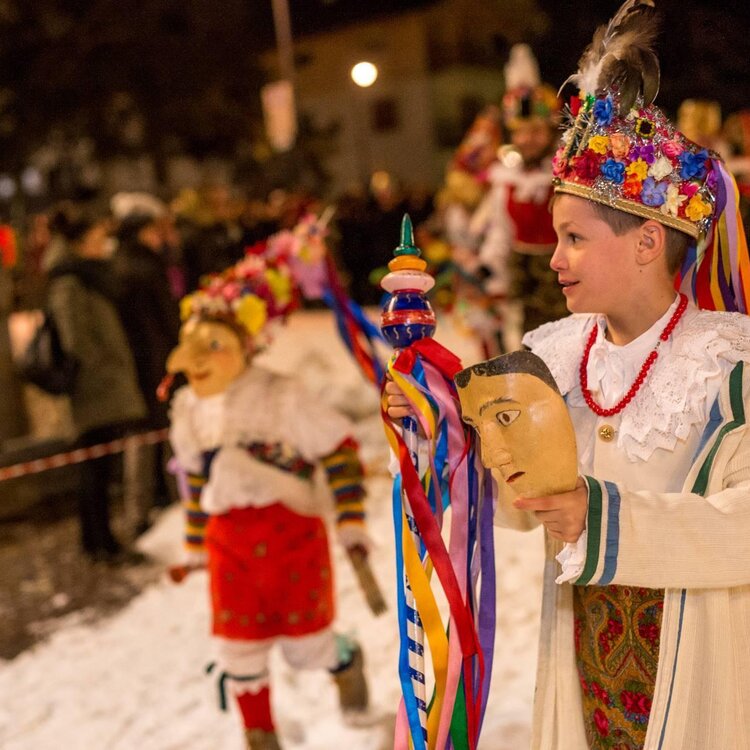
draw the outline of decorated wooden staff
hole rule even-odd
[[[462,368],[458,358],[432,339],[436,319],[425,294],[434,285],[414,244],[411,220],[404,216],[400,243],[381,286],[392,295],[382,313],[381,324],[383,335],[397,350],[387,365],[388,374],[409,400],[416,417],[404,419],[401,431],[387,415],[384,397],[383,415],[387,436],[401,469],[394,483],[394,508],[398,577],[398,612],[401,641],[399,669],[403,698],[398,714],[395,749],[476,748],[487,694],[494,635],[494,566],[492,542],[492,501],[482,490],[483,475],[478,469],[472,443],[461,422],[453,376]],[[433,590],[437,582],[450,608],[449,624],[443,623]],[[447,547],[441,535],[443,514],[450,507],[452,516],[450,540]],[[425,649],[431,653],[433,691],[428,701]],[[477,585],[481,574],[481,596],[477,598]],[[434,570],[438,582],[431,581]]]

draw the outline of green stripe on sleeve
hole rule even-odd
[[[581,576],[575,581],[575,585],[587,585],[591,580],[598,566],[601,540],[602,508],[602,489],[598,481],[588,476],[583,476],[588,488],[587,543],[586,562]]]
[[[743,376],[743,367],[744,363],[740,361],[731,372],[729,380],[729,394],[733,420],[722,426],[704,462],[699,471],[692,489],[693,493],[704,495],[707,487],[714,460],[723,439],[727,433],[745,423],[745,414],[742,396]]]

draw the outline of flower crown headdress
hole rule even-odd
[[[299,304],[299,296],[291,271],[286,252],[267,253],[267,243],[263,242],[248,248],[244,258],[221,273],[213,274],[204,279],[199,289],[183,298],[180,303],[180,311],[183,322],[191,318],[222,321],[245,336],[247,345],[254,352],[270,342],[270,324],[274,321],[283,321]]]
[[[567,80],[578,84],[580,95],[572,98],[568,111],[568,123],[553,162],[555,192],[583,197],[644,218],[652,219],[689,235],[694,240],[678,281],[701,308],[747,312],[750,295],[750,261],[738,209],[738,194],[735,182],[717,155],[684,137],[653,102],[659,89],[660,68],[652,47],[657,30],[653,0],[627,0],[608,24],[599,28],[580,60],[578,71]]]

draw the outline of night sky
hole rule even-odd
[[[713,98],[719,100],[725,114],[750,105],[750,3],[736,0],[657,0],[657,8],[664,19],[657,49],[662,65],[662,85],[658,101],[665,110],[674,112],[684,98]],[[621,5],[621,0],[537,0],[538,7],[545,12],[551,21],[549,33],[535,39],[528,39],[539,60],[543,75],[552,85],[558,85],[574,71],[580,54],[592,38],[595,28],[609,19]],[[316,31],[346,23],[411,8],[431,5],[424,0],[381,0],[376,4],[363,3],[358,0],[289,0],[294,34]],[[500,59],[511,45],[501,38],[498,43]],[[501,8],[503,0],[477,0],[477,4],[495,3]]]

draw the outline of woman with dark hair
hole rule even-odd
[[[109,441],[124,435],[129,425],[145,416],[145,404],[138,387],[134,363],[116,307],[117,293],[109,256],[110,225],[108,219],[82,213],[61,212],[52,218],[51,227],[60,241],[61,251],[49,270],[48,308],[56,322],[64,349],[78,359],[79,367],[71,398],[73,421],[81,446],[89,446]],[[92,560],[114,562],[134,561],[136,556],[126,552],[111,531],[109,513],[109,488],[121,454],[113,454],[90,460],[82,465],[79,505],[82,549]]]

